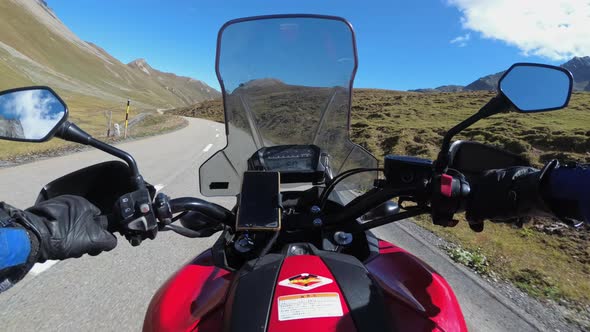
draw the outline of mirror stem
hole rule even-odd
[[[442,147],[435,164],[435,171],[442,174],[448,166],[449,160],[449,151],[451,140],[457,134],[470,126],[480,120],[501,112],[507,109],[510,105],[510,103],[504,95],[500,93],[483,106],[479,111],[447,131],[443,139]]]
[[[139,190],[144,184],[143,180],[139,172],[135,159],[128,153],[115,147],[96,139],[73,123],[66,121],[57,132],[56,136],[68,141],[74,142],[85,145],[89,145],[123,160],[127,163],[131,170],[132,178]]]

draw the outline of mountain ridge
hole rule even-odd
[[[428,88],[408,90],[408,91],[425,93],[448,92],[473,91],[495,91],[499,80],[506,71],[502,71],[497,73],[481,77],[466,86],[456,85],[447,85],[435,88]],[[568,61],[559,66],[570,71],[574,78],[574,82],[573,91],[590,91],[590,56],[586,56],[582,57],[574,57]],[[449,91],[445,88],[450,86],[454,87],[456,91]]]

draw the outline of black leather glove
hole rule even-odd
[[[522,217],[537,216],[552,217],[553,213],[544,201],[541,188],[551,170],[559,165],[556,161],[551,161],[541,171],[531,167],[515,167],[504,169],[490,170],[475,177],[470,177],[471,191],[466,203],[466,217],[472,229],[479,232],[483,229],[483,223],[484,219],[499,220],[507,220]]]
[[[117,238],[107,230],[107,220],[105,216],[101,216],[98,208],[81,196],[64,195],[40,203],[24,211],[5,206],[5,210],[19,223],[35,235],[33,239],[38,240],[38,249],[36,261],[41,262],[48,260],[60,260],[79,257],[84,254],[97,255],[102,252],[111,250],[117,245]]]

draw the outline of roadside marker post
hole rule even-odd
[[[112,125],[112,111],[105,111],[105,116],[106,116],[108,120],[107,127],[107,137],[110,137]]]
[[[130,100],[127,100],[127,105],[126,109],[125,122],[124,132],[124,136],[125,140],[127,138],[128,126],[128,122],[130,107]]]

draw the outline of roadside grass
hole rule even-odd
[[[176,115],[191,117],[201,118],[222,123],[224,123],[223,104],[221,99],[214,99],[216,100],[205,101],[195,105],[186,107],[179,108],[169,112]]]
[[[481,252],[481,248],[477,248],[474,250],[466,249],[458,245],[453,245],[444,248],[448,255],[452,259],[456,262],[466,266],[470,268],[479,274],[483,275],[487,275],[490,273],[489,269],[489,265],[487,257]]]
[[[103,140],[107,138],[107,122],[106,111],[112,111],[112,122],[121,124],[121,134],[123,134],[123,127],[125,116],[125,104],[110,102],[90,96],[71,94],[63,98],[68,106],[70,113],[69,119],[83,129],[95,137]],[[5,160],[30,159],[38,154],[49,155],[55,152],[76,148],[79,144],[67,142],[60,139],[53,139],[42,143],[29,143],[5,141],[0,141],[0,160]],[[149,116],[128,131],[129,136],[136,138],[158,134],[186,126],[186,121],[177,116],[156,114],[155,111],[136,109],[132,105],[130,112],[130,119],[142,112],[150,112]]]
[[[512,225],[487,223],[484,232],[476,233],[470,230],[463,216],[459,214],[460,224],[453,228],[443,228],[433,225],[428,215],[416,219],[419,224],[456,245],[446,249],[450,257],[484,275],[489,275],[509,281],[525,292],[537,298],[554,300],[575,309],[586,310],[590,305],[590,232],[569,230],[562,233],[548,234],[542,231],[552,221],[534,220],[519,230]],[[434,159],[438,153],[443,136],[448,129],[479,110],[495,93],[488,92],[433,93],[427,94],[371,89],[354,89],[350,138],[369,150],[380,160],[387,154],[411,155]],[[523,156],[537,167],[552,158],[590,162],[590,93],[574,92],[568,109],[546,113],[530,114],[510,113],[497,115],[483,121],[464,131],[457,139],[468,139],[500,147]],[[197,117],[223,122],[222,100],[215,100],[176,110],[175,114]]]
[[[575,309],[584,310],[590,304],[590,261],[582,259],[583,253],[568,250],[568,238],[536,232],[529,223],[521,229],[505,224],[486,223],[484,231],[480,233],[473,232],[468,226],[466,221],[460,216],[460,223],[454,228],[443,228],[432,224],[428,215],[416,218],[418,224],[451,242],[460,245],[451,249],[450,256],[456,261],[471,268],[484,275],[491,273],[495,276],[511,281],[514,285],[532,296],[542,299],[550,299]]]
[[[145,118],[139,123],[130,130],[130,136],[134,138],[138,138],[160,134],[168,132],[182,128],[188,125],[188,123],[183,117],[161,114],[154,114],[149,115]]]

